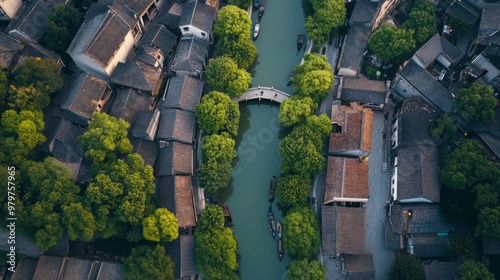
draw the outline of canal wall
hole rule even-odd
[[[238,98],[233,98],[233,101],[242,102],[240,101],[260,100],[258,101],[265,100],[269,100],[272,102],[282,103],[283,100],[288,99],[291,95],[282,91],[275,89],[272,87],[263,87],[259,86],[257,87],[249,88],[245,93]]]

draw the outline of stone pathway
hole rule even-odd
[[[286,93],[276,89],[272,87],[262,87],[258,86],[260,87],[249,88],[243,95],[238,98],[234,98],[233,101],[242,102],[240,101],[261,100],[269,100],[275,102],[282,103],[282,101],[290,97],[290,95]]]

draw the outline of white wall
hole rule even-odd
[[[194,27],[191,25],[183,25],[185,26],[180,26],[180,29],[183,37],[186,37],[193,36],[199,39],[206,40],[204,41],[209,41],[210,39],[210,34],[207,32],[198,28]],[[185,30],[186,27],[189,30]]]
[[[120,61],[125,61],[128,56],[132,50],[134,45],[134,38],[131,31],[129,31],[125,37],[119,49],[115,53],[115,55],[105,68],[106,74],[107,72],[108,77],[111,77],[117,65]]]
[[[0,16],[0,20],[5,20],[7,21],[12,19],[16,14],[19,9],[22,5],[22,0],[2,0],[4,1],[0,1],[0,9],[3,11],[4,15]]]

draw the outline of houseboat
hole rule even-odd
[[[275,238],[276,234],[276,228],[273,211],[272,209],[272,205],[269,205],[268,212],[268,218],[269,228],[273,236],[273,240]]]

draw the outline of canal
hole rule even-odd
[[[242,280],[270,280],[285,279],[286,269],[291,260],[286,253],[282,261],[278,261],[277,250],[277,241],[273,239],[267,225],[267,212],[269,204],[267,199],[270,180],[273,175],[279,176],[279,154],[278,149],[281,136],[279,134],[281,127],[278,120],[279,108],[278,103],[252,101],[240,103],[241,116],[237,146],[238,161],[233,169],[233,178],[232,185],[224,190],[220,195],[220,200],[229,206],[233,217],[234,225],[234,230],[238,239],[239,253],[239,275]],[[273,87],[288,93],[292,94],[292,88],[286,86],[287,77],[292,67],[300,63],[303,53],[303,49],[297,54],[296,42],[298,33],[305,34],[303,11],[300,0],[268,0],[265,13],[261,22],[261,28],[259,37],[255,42],[259,52],[255,67],[251,70],[253,78],[251,87],[264,86]],[[278,210],[276,201],[272,204],[276,221],[282,221],[282,213]],[[258,13],[253,12],[252,17],[254,24]]]

